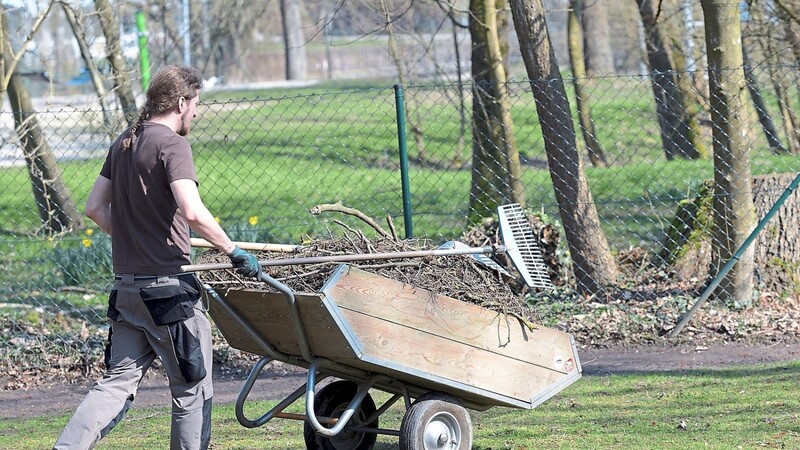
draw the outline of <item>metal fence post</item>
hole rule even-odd
[[[669,333],[668,337],[672,338],[677,336],[682,330],[692,317],[706,301],[727,274],[738,261],[744,252],[783,204],[800,184],[800,173],[798,173],[790,184],[779,198],[761,220],[757,224],[755,228],[735,252],[728,262],[723,267],[712,281],[705,289],[699,298],[693,306],[679,321],[673,330]]]
[[[405,238],[413,238],[413,232],[411,200],[408,171],[408,156],[406,138],[405,121],[404,98],[403,89],[400,84],[394,85],[395,94],[397,122],[401,177],[403,206],[405,233]]]

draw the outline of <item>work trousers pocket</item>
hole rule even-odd
[[[187,328],[187,324],[193,321],[182,321],[184,322],[175,323],[168,326],[172,340],[176,357],[180,371],[187,383],[193,383],[202,380],[207,374],[205,367],[203,355],[200,340]]]
[[[109,295],[107,314],[106,315],[109,319],[113,321],[117,321],[120,313],[116,307],[117,295],[117,290],[112,290]]]
[[[194,317],[194,305],[200,297],[198,290],[186,283],[182,283],[175,279],[170,279],[167,284],[157,284],[145,287],[140,289],[140,295],[155,324],[159,326],[174,324],[185,320]]]

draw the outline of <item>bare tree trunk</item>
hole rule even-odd
[[[759,5],[751,4],[749,10],[752,24],[759,27],[756,33],[760,36],[757,40],[762,52],[765,56],[766,66],[780,113],[782,126],[786,140],[786,149],[793,154],[800,153],[800,144],[797,129],[797,119],[792,110],[788,93],[789,87],[785,80],[785,74],[778,69],[786,63],[781,60],[781,52],[775,41],[772,31],[774,27],[774,18],[765,18],[765,12],[770,6],[763,4]],[[785,14],[787,5],[777,1],[777,4]]]
[[[471,0],[470,5],[470,22],[469,27],[472,40],[473,110],[473,148],[472,179],[470,197],[470,219],[476,220],[493,214],[497,206],[509,203],[524,203],[523,186],[521,182],[521,167],[513,129],[504,60],[508,50],[507,37],[508,14],[504,12],[505,0]]]
[[[91,55],[89,45],[86,39],[84,27],[81,25],[80,20],[72,6],[62,1],[61,5],[75,37],[78,43],[82,58],[92,80],[103,113],[104,123],[108,129],[111,127],[112,121],[111,111],[106,97],[108,94],[103,83],[103,80]]]
[[[572,68],[574,88],[582,135],[586,144],[589,158],[594,167],[606,167],[608,164],[601,145],[596,136],[596,132],[589,103],[589,94],[584,85],[586,80],[586,71],[584,65],[583,43],[579,16],[582,0],[572,0],[568,14],[568,43],[570,62]]]
[[[713,200],[714,224],[712,243],[712,273],[716,274],[723,265],[728,262],[755,227],[756,220],[752,192],[752,182],[747,143],[741,131],[749,129],[745,96],[746,90],[741,47],[741,33],[738,3],[733,3],[728,0],[700,0],[704,13],[714,145],[714,167],[715,195]],[[744,305],[752,304],[753,286],[753,247],[748,247],[714,293],[718,298]]]
[[[583,27],[583,43],[586,71],[589,76],[607,75],[615,73],[613,53],[610,43],[610,33],[607,13],[608,5],[595,0],[590,1],[580,0],[578,5],[573,2],[572,12],[576,8],[580,8],[579,16]]]
[[[573,262],[573,270],[579,292],[585,295],[599,294],[607,287],[616,284],[619,273],[617,266],[612,256],[596,210],[577,149],[568,100],[548,34],[542,0],[511,0],[511,8],[523,58],[531,85],[544,138],[548,162],[567,242]]]
[[[653,4],[659,0],[636,0],[638,5],[644,28],[647,53],[651,74],[657,114],[666,158],[671,160],[677,157],[689,159],[694,159],[700,156],[698,151],[694,146],[690,137],[691,129],[684,112],[685,101],[678,85],[676,68],[664,33],[658,23],[658,18]]]
[[[404,63],[402,55],[394,32],[393,21],[387,6],[385,0],[381,0],[381,5],[388,37],[389,52],[398,74],[398,81],[401,86],[405,86],[406,81]],[[419,163],[425,163],[427,160],[423,128],[421,123],[416,116],[416,107],[413,96],[407,96],[406,115],[406,120],[409,124],[410,130],[414,138],[415,144],[417,151],[417,158]]]
[[[784,30],[787,39],[796,63],[800,62],[800,1],[796,0],[779,0],[775,2],[782,12],[779,16],[783,22]]]
[[[466,102],[464,92],[464,87],[462,71],[461,56],[458,39],[458,32],[460,25],[456,20],[454,11],[452,9],[448,12],[451,18],[454,50],[456,62],[458,98],[459,122],[459,133],[453,159],[453,166],[457,168],[462,166],[464,162],[465,135],[467,131],[468,121],[466,110]]]
[[[9,39],[7,16],[4,7],[0,15],[2,38],[0,38],[0,50],[3,70],[8,72],[2,72],[3,84],[0,89],[7,91],[13,114],[15,127],[26,161],[35,201],[42,223],[42,232],[49,234],[67,231],[80,226],[82,217],[78,210],[64,181],[56,159],[49,147],[44,136],[28,92],[21,77],[17,72],[17,63],[12,59],[11,46]],[[35,34],[36,27],[29,37]],[[44,15],[51,9],[48,7]]]
[[[746,46],[742,42],[742,50],[745,78],[748,90],[759,120],[770,147],[775,154],[784,154],[789,152],[783,145],[779,137],[773,121],[769,113],[765,102],[761,94],[756,77],[753,71]]]
[[[131,86],[129,78],[129,70],[122,54],[120,43],[119,30],[114,17],[113,10],[108,0],[95,0],[95,7],[100,19],[101,27],[106,40],[107,59],[112,70],[114,83],[114,88],[117,93],[123,113],[130,126],[137,119],[138,113],[134,95]]]
[[[307,77],[307,62],[305,40],[302,24],[303,7],[302,0],[281,0],[280,4],[283,23],[283,35],[285,48],[286,80],[305,80]]]

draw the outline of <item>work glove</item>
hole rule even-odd
[[[235,246],[234,250],[228,255],[235,268],[237,273],[249,277],[254,277],[258,278],[261,272],[261,268],[256,257],[254,255],[243,250],[237,246]]]

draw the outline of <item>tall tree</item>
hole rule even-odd
[[[77,41],[84,64],[89,73],[97,95],[99,103],[103,112],[105,126],[111,128],[112,120],[111,110],[108,104],[107,93],[103,79],[91,54],[90,46],[86,38],[86,29],[82,22],[82,18],[72,5],[62,1],[61,5],[71,29]]]
[[[576,145],[576,136],[573,128],[568,100],[547,29],[542,0],[511,0],[511,9],[522,55],[531,85],[544,138],[549,168],[571,257],[578,290],[585,295],[597,294],[617,282],[618,268],[612,256],[595,207]]]
[[[787,64],[783,57],[788,54],[784,50],[784,43],[780,42],[774,31],[776,21],[783,21],[779,18],[785,15],[787,5],[779,1],[775,4],[781,6],[774,12],[768,4],[750,4],[748,10],[750,18],[747,26],[756,29],[750,33],[759,46],[760,52],[764,55],[765,63],[764,67],[768,74],[767,78],[772,85],[776,102],[781,115],[781,127],[785,135],[787,151],[794,154],[800,153],[800,132],[798,128],[800,124],[796,113],[791,106],[790,94],[792,86],[790,78],[783,69]]]
[[[506,0],[470,0],[469,28],[472,41],[471,55],[473,84],[473,142],[472,179],[470,197],[470,218],[474,220],[493,214],[497,206],[509,203],[524,203],[520,161],[513,129],[506,75],[505,59],[508,52],[507,32],[509,24]]]
[[[138,113],[134,95],[132,89],[129,74],[130,71],[125,61],[120,44],[120,35],[118,26],[114,17],[114,11],[108,0],[95,0],[95,8],[100,20],[102,30],[106,40],[106,45],[107,59],[111,68],[113,76],[114,88],[117,94],[124,115],[130,125],[136,120]]]
[[[615,73],[614,57],[610,42],[610,31],[607,11],[609,6],[597,0],[579,0],[572,2],[572,10],[579,9],[579,15],[584,33],[583,43],[586,71],[589,76],[596,76],[607,75]]]
[[[596,136],[596,132],[589,102],[589,93],[585,86],[586,80],[586,71],[584,63],[583,43],[579,17],[583,0],[571,0],[568,15],[568,49],[573,78],[579,121],[583,138],[586,144],[589,158],[593,166],[608,166],[602,146]]]
[[[728,0],[700,0],[704,15],[713,135],[715,192],[713,200],[714,224],[712,235],[712,273],[716,273],[728,262],[754,229],[756,220],[747,143],[742,130],[749,130],[746,97],[747,93],[741,44],[741,30],[739,4]],[[753,247],[749,247],[719,285],[715,293],[718,298],[746,305],[752,303],[753,283]]]
[[[16,131],[26,162],[36,205],[42,224],[42,233],[49,234],[64,232],[80,225],[82,216],[79,212],[63,179],[62,173],[44,135],[32,103],[30,95],[17,69],[19,60],[25,48],[32,40],[53,5],[52,0],[43,12],[36,20],[21,49],[15,52],[12,48],[5,5],[0,4],[0,53],[0,75],[2,79],[0,90],[6,91],[11,105]]]
[[[655,4],[660,0],[636,0],[638,5],[645,33],[646,51],[650,69],[660,131],[666,158],[670,160],[678,157],[690,159],[698,158],[700,154],[693,144],[692,140],[691,118],[685,109],[686,101],[682,92],[679,87],[678,73],[669,44],[669,37],[660,24]]]
[[[401,48],[398,42],[397,35],[394,28],[396,18],[393,18],[385,0],[380,0],[381,12],[383,16],[385,29],[388,37],[389,54],[391,59],[395,66],[398,82],[400,86],[406,86],[406,74],[405,63]],[[409,95],[405,97],[406,121],[410,127],[410,131],[414,138],[415,146],[417,151],[416,162],[424,164],[428,160],[426,149],[424,129],[422,122],[416,113],[417,111],[417,105],[413,95]],[[406,13],[411,14],[410,10]]]
[[[743,41],[742,49],[745,79],[749,93],[758,117],[759,121],[767,139],[768,144],[775,154],[781,154],[788,153],[788,150],[783,146],[772,119],[767,108],[766,102],[761,94],[756,75],[754,73],[747,48]]]
[[[302,24],[303,10],[302,0],[280,0],[281,12],[283,24],[283,37],[285,49],[285,58],[286,80],[305,80],[307,76],[307,68],[306,45]]]

